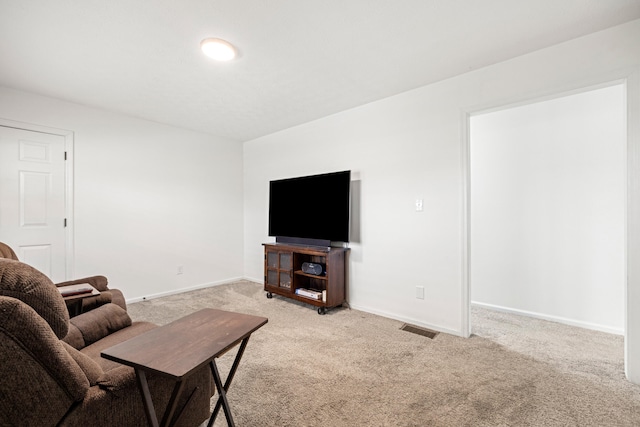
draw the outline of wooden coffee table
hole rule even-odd
[[[229,427],[234,425],[226,394],[239,364],[251,334],[268,322],[268,318],[214,309],[204,309],[165,325],[151,330],[115,346],[106,349],[101,353],[102,357],[134,368],[142,396],[149,425],[153,427],[172,425],[177,402],[186,378],[204,366],[209,365],[219,396],[217,403],[207,426],[212,427],[221,405]],[[146,377],[146,373],[152,373],[175,379],[175,385],[160,425],[157,419]],[[226,380],[223,386],[215,359],[240,343],[240,347]]]

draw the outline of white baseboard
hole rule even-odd
[[[471,305],[497,311],[540,319],[603,332],[619,335],[624,335],[624,330],[617,328],[555,316],[515,309],[472,301]],[[133,303],[182,293],[241,281],[248,281],[263,285],[263,278],[258,279],[250,277],[237,277],[214,282],[206,283],[184,288],[177,289],[165,292],[153,294],[135,298],[127,299],[126,303]],[[441,332],[457,336],[462,336],[461,331],[459,331],[427,323],[401,315],[354,304],[349,304],[350,308],[373,314]]]
[[[522,310],[510,308],[489,304],[472,301],[470,305],[497,311],[545,320],[577,327],[619,335],[624,335],[624,331],[623,329],[606,326],[567,318]]]
[[[242,277],[232,278],[219,281],[206,283],[184,288],[175,289],[170,291],[159,293],[147,295],[141,297],[126,299],[126,303],[133,303],[168,296],[178,294],[195,290],[207,288],[231,283],[243,280],[249,280]]]
[[[410,324],[433,330],[439,332],[462,337],[461,331],[454,330],[436,325],[431,324],[407,317],[396,314],[374,309],[364,306],[349,303],[349,307],[361,311],[380,316],[404,322]]]

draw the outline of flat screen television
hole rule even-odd
[[[269,198],[269,225],[268,230],[269,236],[276,237],[276,242],[329,246],[333,243],[340,243],[349,242],[350,206],[350,188],[351,184],[350,171],[343,171],[330,173],[270,181]]]

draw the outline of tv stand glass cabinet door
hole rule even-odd
[[[276,249],[272,250],[265,250],[265,286],[280,288],[291,291],[292,286],[293,269],[292,271],[293,254],[290,250],[284,249],[283,250]]]

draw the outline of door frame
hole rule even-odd
[[[74,253],[74,196],[73,192],[74,186],[74,181],[73,176],[74,166],[74,135],[73,131],[28,123],[21,122],[0,118],[0,126],[5,127],[61,136],[64,138],[65,144],[66,159],[65,164],[65,217],[67,221],[65,229],[65,279],[68,280],[73,277],[75,265]]]
[[[522,97],[469,108],[462,111],[461,148],[461,156],[463,180],[462,185],[462,236],[461,337],[471,337],[471,229],[471,216],[470,131],[470,118],[474,115],[496,111],[620,84],[624,86],[625,97],[627,138],[626,143],[626,169],[625,244],[625,266],[626,280],[624,286],[625,295],[624,304],[624,362],[626,378],[633,382],[640,385],[640,363],[630,360],[630,355],[637,355],[640,351],[640,313],[631,309],[640,303],[640,69],[635,68],[620,71],[606,78],[592,84],[575,87],[557,88],[543,94]]]

